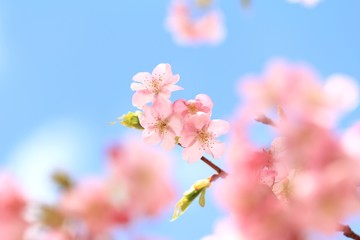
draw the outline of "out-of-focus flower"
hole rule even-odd
[[[323,88],[325,93],[328,97],[329,101],[332,101],[332,106],[340,111],[350,111],[354,109],[359,106],[359,90],[357,85],[355,81],[352,77],[342,74],[334,74],[328,77]]]
[[[229,129],[229,123],[223,120],[211,120],[208,114],[202,113],[201,112],[197,114],[190,117],[184,127],[180,135],[180,144],[184,147],[183,154],[184,159],[193,162],[201,158],[202,154],[206,152],[216,159],[220,158],[223,154],[225,149],[225,144],[217,140],[216,138],[226,133]]]
[[[168,14],[166,21],[166,26],[168,30],[172,33],[173,37],[178,44],[189,45],[197,45],[209,43],[210,44],[217,44],[221,42],[224,38],[225,33],[223,21],[222,16],[219,11],[215,10],[209,10],[203,15],[196,18],[192,16],[192,10],[190,6],[183,1],[174,0],[171,5]]]
[[[25,208],[27,204],[24,195],[20,191],[17,185],[13,181],[10,176],[5,175],[1,174],[0,177],[0,233],[1,239],[12,240],[23,240],[25,231],[28,226],[28,224],[24,219]]]
[[[187,100],[181,99],[174,102],[174,107],[173,105],[174,113],[178,114],[183,118],[189,117],[199,112],[207,113],[210,117],[213,106],[213,103],[211,99],[208,95],[204,94],[198,94],[195,98],[194,100]]]
[[[298,3],[302,4],[307,7],[314,7],[320,2],[322,1],[320,0],[288,0],[289,2],[294,3]]]
[[[360,153],[357,149],[360,137],[358,125],[349,129],[341,138],[333,132],[334,121],[345,111],[353,108],[357,104],[358,94],[351,78],[337,75],[332,77],[322,86],[313,72],[308,67],[291,65],[281,62],[271,64],[263,77],[248,77],[242,84],[242,93],[245,98],[245,107],[240,110],[240,115],[234,122],[228,162],[230,174],[220,187],[218,197],[223,206],[230,212],[239,230],[245,237],[253,240],[278,239],[305,239],[307,232],[316,231],[330,233],[338,230],[338,223],[360,210],[360,198],[357,188],[359,183]],[[270,113],[280,105],[279,121],[273,121],[265,115],[256,120],[271,126],[278,135],[269,148],[257,149],[247,135],[251,118],[258,113]]]
[[[272,61],[267,67],[263,76],[250,76],[243,78],[240,84],[241,95],[245,100],[245,104],[244,108],[248,111],[247,116],[251,119],[259,114],[266,113],[280,106],[286,112],[286,116],[295,122],[305,120],[312,121],[318,124],[326,126],[333,126],[338,118],[344,111],[352,108],[357,104],[358,94],[357,88],[350,77],[345,77],[342,75],[337,75],[330,77],[327,83],[323,87],[320,80],[311,68],[305,65],[295,64],[291,64],[284,61]]]
[[[342,144],[346,152],[355,159],[358,159],[360,164],[360,147],[359,149],[360,143],[360,122],[356,122],[356,123],[346,130],[342,137],[341,142],[342,140]]]
[[[150,102],[161,99],[162,100],[169,100],[170,96],[173,91],[182,90],[182,88],[176,85],[175,85],[180,79],[179,75],[173,75],[170,64],[161,63],[155,67],[152,73],[146,72],[141,72],[136,74],[133,78],[135,82],[131,84],[131,90],[136,91],[134,94],[132,100],[133,105],[141,109],[146,104]]]
[[[111,194],[112,201],[118,208],[128,210],[130,221],[146,217],[156,217],[165,209],[166,209],[173,200],[175,195],[175,189],[171,177],[171,159],[163,153],[146,145],[140,141],[130,140],[121,145],[110,148],[110,178],[108,182],[108,186]]]
[[[245,239],[239,229],[236,225],[233,219],[229,218],[225,219],[223,219],[217,223],[215,227],[214,234],[202,238],[202,240],[245,240]]]
[[[172,103],[168,100],[158,100],[151,106],[143,106],[143,113],[139,115],[139,120],[141,125],[144,129],[142,133],[143,138],[145,142],[152,144],[156,144],[162,141],[162,146],[168,150],[172,148],[176,145],[176,138],[180,133],[182,126],[181,120],[176,117],[173,113]]]
[[[117,224],[126,224],[128,220],[126,216],[127,209],[117,209],[111,201],[110,195],[105,181],[92,179],[90,180],[85,180],[65,193],[61,200],[60,207],[66,217],[80,221],[85,223],[86,228],[90,234],[98,235],[104,234]]]

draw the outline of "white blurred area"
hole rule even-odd
[[[86,168],[87,150],[91,148],[91,137],[87,128],[79,122],[69,119],[59,119],[45,124],[37,129],[31,134],[27,136],[13,148],[12,152],[7,159],[5,167],[5,171],[10,173],[20,185],[27,196],[34,201],[50,202],[54,200],[56,191],[56,187],[51,180],[51,175],[54,170],[64,170],[73,175],[74,174],[82,171],[82,169]]]

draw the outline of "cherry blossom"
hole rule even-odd
[[[273,60],[268,65],[263,76],[248,76],[241,79],[240,86],[240,93],[244,98],[245,115],[251,120],[256,116],[269,113],[274,109],[280,106],[286,113],[287,117],[295,121],[306,119],[325,126],[334,126],[344,110],[352,109],[356,106],[358,99],[358,91],[356,86],[351,78],[340,74],[330,76],[327,82],[323,85],[320,78],[310,67],[304,64],[294,64],[279,60]]]
[[[182,118],[186,118],[199,112],[207,113],[210,117],[211,116],[212,106],[213,108],[213,103],[211,99],[208,95],[204,94],[198,94],[195,98],[194,100],[189,100],[187,101],[183,99],[178,100],[174,102],[174,113],[179,114]]]
[[[121,209],[117,209],[112,203],[105,181],[98,179],[88,179],[83,181],[72,189],[64,194],[61,200],[60,207],[61,209],[68,218],[74,219],[85,223],[86,227],[90,234],[95,235],[102,236],[118,223],[126,223],[126,218],[122,217],[126,211],[122,212]]]
[[[115,205],[122,209],[127,209],[129,213],[129,219],[134,220],[146,217],[154,217],[159,215],[169,204],[173,200],[175,193],[171,177],[171,159],[162,152],[146,145],[138,140],[131,139],[123,144],[114,146],[110,149],[109,160],[110,177],[108,183],[113,201]]]
[[[182,128],[181,120],[176,117],[173,113],[172,103],[170,101],[166,101],[158,100],[151,106],[144,106],[143,113],[139,115],[140,124],[144,129],[142,133],[143,138],[145,142],[152,144],[156,144],[162,141],[162,145],[165,149],[169,149],[173,148],[176,144],[176,138],[179,134]]]
[[[6,175],[0,175],[0,235],[2,239],[23,239],[26,228],[27,230],[28,224],[24,218],[25,209],[27,204],[24,196],[18,187],[14,182],[10,176]]]
[[[180,79],[179,75],[173,75],[170,64],[161,63],[155,67],[152,73],[146,72],[141,72],[136,74],[133,78],[134,83],[131,84],[131,90],[136,91],[134,94],[132,100],[133,105],[141,109],[142,109],[144,105],[150,102],[153,102],[160,99],[165,100],[169,99],[171,94],[173,91],[182,90],[182,88],[176,85],[175,85]]]
[[[231,240],[245,240],[245,239],[236,224],[234,220],[230,218],[225,218],[227,219],[222,219],[216,223],[214,234],[205,237],[200,240],[224,240],[222,239]]]
[[[180,144],[184,147],[183,154],[183,158],[188,161],[193,162],[201,158],[204,151],[206,152],[216,159],[220,158],[223,154],[225,149],[225,144],[215,139],[221,135],[225,134],[229,129],[229,123],[223,120],[211,120],[207,114],[201,112],[197,114],[190,117],[184,127],[180,135]]]
[[[191,12],[191,8],[185,2],[181,1],[173,1],[170,7],[166,21],[166,26],[168,30],[172,33],[173,37],[177,43],[184,45],[195,45],[208,43],[211,44],[217,44],[221,42],[224,38],[225,32],[223,24],[222,16],[219,11],[215,10],[211,10],[207,11],[204,15],[197,18],[193,18]]]

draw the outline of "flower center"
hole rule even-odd
[[[212,141],[214,137],[212,133],[205,130],[200,130],[197,135],[197,139],[201,144],[203,147],[212,148],[214,143]]]
[[[188,111],[190,114],[194,114],[198,112],[198,110],[195,103],[192,103],[187,106],[188,107]]]
[[[167,122],[161,119],[160,119],[156,122],[155,127],[160,133],[161,134],[167,133],[166,132],[168,128]]]
[[[161,91],[161,87],[162,79],[161,77],[157,78],[153,78],[150,84],[151,91],[157,96]]]

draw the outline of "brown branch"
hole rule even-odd
[[[343,235],[349,238],[356,240],[360,240],[360,236],[353,231],[350,227],[349,225],[344,225],[340,224],[339,227],[339,231],[343,232]]]
[[[202,156],[201,159],[202,161],[212,168],[218,173],[218,177],[216,177],[216,179],[214,181],[218,178],[220,177],[224,179],[228,176],[228,173],[209,160],[206,157]]]

